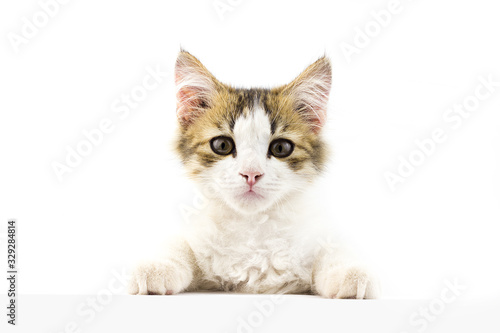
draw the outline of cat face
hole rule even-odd
[[[326,111],[331,82],[331,67],[327,58],[321,58],[311,65],[290,84],[271,89],[238,89],[221,83],[191,54],[181,51],[177,60],[175,74],[177,89],[177,114],[179,122],[179,131],[176,148],[189,174],[215,198],[239,212],[249,214],[262,212],[303,190],[323,169],[327,153],[326,147],[319,134],[326,118]]]

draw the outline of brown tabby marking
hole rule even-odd
[[[182,51],[178,61],[187,61],[199,67],[199,71],[210,78],[215,88],[211,94],[202,99],[194,100],[197,104],[193,106],[197,113],[188,123],[180,119],[179,133],[176,145],[176,150],[192,176],[196,177],[204,168],[208,168],[219,160],[226,158],[232,158],[232,155],[223,156],[215,154],[210,147],[210,140],[217,136],[226,136],[234,138],[233,130],[237,117],[248,115],[258,108],[265,110],[269,117],[271,128],[271,141],[280,138],[290,139],[295,145],[295,150],[290,156],[282,159],[293,170],[297,172],[301,171],[306,175],[315,175],[323,170],[327,155],[327,148],[321,137],[308,117],[301,112],[302,105],[298,105],[290,91],[301,77],[300,76],[290,84],[271,89],[256,88],[252,89],[235,88],[221,83],[192,55],[184,51]],[[329,68],[328,58],[321,58],[307,69],[321,66]]]

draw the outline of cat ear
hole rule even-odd
[[[181,50],[178,56],[175,67],[175,81],[177,89],[177,116],[181,125],[186,126],[191,123],[210,106],[214,96],[217,92],[217,88],[220,84],[217,80],[203,65],[196,57],[185,51]]]
[[[311,124],[314,132],[317,133],[326,122],[327,107],[332,81],[332,71],[330,62],[328,58],[322,57],[308,67],[296,78],[289,84],[285,86],[283,93],[293,99],[293,105],[295,110],[303,115],[307,121]]]

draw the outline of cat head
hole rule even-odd
[[[177,115],[179,123],[179,132],[176,143],[176,149],[189,175],[208,191],[212,197],[239,212],[249,214],[261,212],[283,202],[295,194],[302,192],[323,170],[327,154],[327,148],[321,137],[321,129],[325,123],[328,99],[331,85],[331,64],[325,56],[321,58],[307,68],[291,83],[272,89],[239,89],[219,82],[203,65],[199,60],[187,52],[181,50],[175,66],[175,77],[177,88]]]

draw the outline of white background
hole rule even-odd
[[[114,270],[119,270],[158,247],[167,236],[178,231],[183,225],[179,207],[192,206],[195,195],[170,147],[176,126],[174,90],[172,69],[180,46],[197,56],[221,81],[240,86],[270,86],[287,83],[324,52],[331,57],[334,72],[328,126],[323,130],[335,153],[330,166],[320,185],[330,221],[377,270],[384,284],[384,298],[435,298],[443,288],[445,278],[456,279],[467,287],[463,298],[487,299],[500,298],[500,277],[498,232],[500,188],[500,86],[455,130],[442,119],[446,110],[474,93],[480,75],[500,81],[500,54],[498,9],[491,0],[457,1],[401,0],[401,11],[348,62],[340,47],[342,42],[352,44],[358,29],[375,19],[369,13],[386,9],[390,1],[241,1],[220,18],[211,1],[69,1],[16,53],[7,34],[21,34],[24,16],[30,20],[41,8],[36,0],[2,2],[0,6],[0,159],[0,232],[5,234],[7,218],[18,219],[20,290],[23,294],[94,294],[106,285]],[[436,127],[443,128],[449,137],[393,192],[384,178],[384,172],[396,172],[400,155],[406,158],[417,148],[414,141],[428,138]],[[67,145],[74,148],[85,138],[81,131],[96,129],[103,118],[111,118],[115,127],[83,162],[59,181],[51,165],[54,161],[65,163]],[[167,74],[163,83],[123,120],[112,109],[113,102],[142,83],[147,68],[159,66]]]

